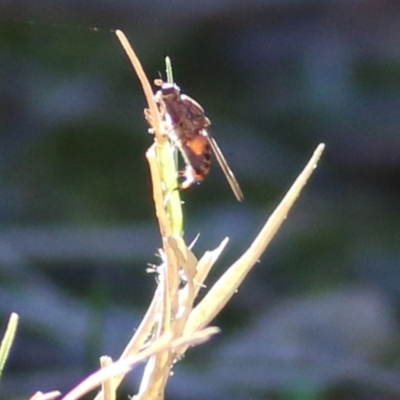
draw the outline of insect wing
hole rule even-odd
[[[208,140],[218,162],[227,179],[230,186],[235,196],[238,201],[243,201],[244,197],[243,193],[236,179],[227,162],[215,140],[211,137],[207,135]]]

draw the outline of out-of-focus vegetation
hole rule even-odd
[[[174,76],[183,91],[201,102],[212,122],[211,129],[245,192],[245,202],[237,204],[215,161],[207,181],[183,194],[187,242],[202,232],[194,250],[200,254],[228,235],[232,238],[219,272],[246,248],[270,211],[276,205],[319,141],[328,145],[320,167],[270,249],[217,322],[224,332],[217,340],[191,352],[177,366],[169,387],[171,398],[243,399],[280,398],[400,398],[397,306],[399,301],[400,275],[399,181],[400,171],[400,6],[397,2],[365,1],[359,2],[236,2],[177,2],[170,6],[148,2],[100,4],[93,2],[63,4],[39,2],[23,8],[0,5],[0,222],[0,304],[3,327],[12,311],[20,314],[20,326],[1,384],[3,398],[26,398],[36,390],[69,389],[96,366],[99,354],[118,355],[145,311],[155,285],[153,276],[145,273],[147,263],[157,263],[156,249],[160,245],[144,153],[152,141],[142,114],[145,103],[139,83],[111,29],[122,28],[135,46],[151,79],[164,73],[164,57],[169,54],[174,64]],[[134,393],[135,375],[125,388],[127,393]]]

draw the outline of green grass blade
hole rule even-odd
[[[160,163],[161,174],[163,182],[166,188],[167,210],[171,225],[172,234],[182,236],[183,234],[183,218],[182,205],[180,197],[180,193],[178,187],[178,182],[177,178],[178,174],[178,160],[177,149],[169,142],[164,145],[162,149],[158,149],[159,165]],[[171,61],[168,55],[165,59],[167,80],[169,83],[173,83],[173,74]]]
[[[12,313],[10,317],[6,331],[0,346],[0,378],[2,373],[12,345],[14,339],[18,324],[19,317],[17,313]]]
[[[173,73],[172,68],[171,61],[168,55],[165,59],[166,69],[167,82],[170,83],[174,83],[173,77]]]

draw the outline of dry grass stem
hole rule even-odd
[[[62,398],[62,400],[76,400],[100,386],[103,382],[123,373],[125,374],[140,363],[157,354],[164,352],[169,349],[177,349],[202,343],[207,340],[213,335],[219,332],[219,328],[210,327],[190,335],[186,335],[176,339],[172,339],[172,334],[166,334],[152,342],[150,345],[141,351],[135,356],[122,360],[118,360],[110,365],[100,369],[89,376]]]
[[[218,247],[214,250],[206,251],[203,256],[199,261],[197,267],[197,272],[195,278],[196,288],[197,290],[196,297],[200,288],[203,284],[207,277],[211,269],[222,253],[229,241],[229,237],[225,237],[222,241]]]
[[[116,398],[116,392],[115,388],[114,379],[113,377],[108,378],[110,379],[106,379],[102,382],[101,387],[101,392],[103,395],[104,400],[115,400]],[[100,364],[102,369],[103,368],[109,367],[111,366],[113,362],[111,358],[111,357],[106,356],[102,356],[100,359]]]
[[[43,393],[39,391],[38,391],[29,399],[32,400],[52,400],[60,396],[61,394],[61,392],[57,391],[47,392],[49,393]]]
[[[208,292],[203,299],[191,313],[185,329],[186,334],[207,325],[213,319],[226,304],[235,292],[240,284],[259,259],[283,222],[286,218],[290,209],[316,167],[324,149],[324,144],[320,144],[316,149],[308,163],[293,184],[281,202],[270,217],[258,235],[249,248],[223,275]]]
[[[161,302],[160,296],[162,287],[160,285],[156,291],[154,295],[151,303],[145,315],[135,333],[122,353],[118,361],[123,361],[130,358],[135,356],[140,350],[144,344],[146,340],[150,335],[155,323],[157,319],[157,315],[160,311],[157,308]],[[114,380],[115,390],[120,385],[127,371],[119,375],[115,376]],[[99,392],[94,400],[104,400],[103,396],[101,392]]]
[[[145,114],[152,126],[155,135],[156,143],[147,151],[146,155],[150,168],[153,186],[153,196],[161,232],[165,258],[163,264],[158,268],[160,284],[164,287],[161,295],[162,301],[157,308],[162,307],[159,320],[155,324],[155,338],[175,329],[171,324],[178,312],[178,290],[180,281],[179,274],[179,269],[176,256],[168,242],[167,238],[181,232],[181,211],[179,195],[175,189],[177,174],[169,144],[165,134],[161,116],[155,101],[151,87],[138,59],[125,36],[120,30],[116,34],[124,48],[142,84],[149,107],[149,112]],[[162,391],[169,373],[170,366],[172,362],[170,352],[159,352],[146,365],[144,374],[141,387],[138,398],[148,398],[147,394],[151,388],[160,387],[159,391]],[[165,208],[167,204],[169,213]],[[174,225],[170,227],[173,220]]]
[[[193,286],[194,288],[192,293],[187,286],[183,287],[179,294],[179,303],[181,308],[186,307],[191,313],[192,309],[193,303],[199,292],[202,287],[204,288],[204,282],[207,277],[209,272],[215,263],[226,246],[229,240],[228,238],[225,238],[217,248],[211,251],[206,251],[202,257],[197,263],[196,268],[196,274],[193,280]]]
[[[116,30],[116,35],[128,56],[137,75],[142,85],[143,91],[145,95],[153,120],[152,122],[155,129],[155,135],[157,136],[157,140],[161,143],[167,141],[166,136],[162,134],[163,130],[163,126],[161,117],[154,99],[152,88],[150,84],[139,60],[126,37],[122,31]]]
[[[144,113],[154,132],[155,142],[146,153],[150,169],[155,207],[160,230],[163,248],[160,252],[162,263],[156,267],[159,283],[150,306],[143,320],[118,360],[114,362],[108,358],[102,358],[102,368],[91,375],[79,384],[65,396],[62,400],[76,400],[96,388],[103,387],[94,400],[115,400],[115,392],[126,374],[136,365],[147,360],[138,394],[134,396],[134,400],[163,400],[165,387],[175,361],[184,354],[188,347],[201,343],[217,332],[216,328],[205,328],[225,305],[235,292],[240,284],[258,260],[285,219],[290,209],[311,175],[324,149],[324,144],[319,145],[308,163],[248,249],[221,277],[208,292],[199,304],[193,309],[195,300],[211,269],[228,243],[228,238],[224,239],[216,249],[207,252],[198,260],[181,236],[181,207],[178,190],[171,190],[176,179],[177,173],[175,167],[171,169],[172,155],[169,142],[165,133],[166,125],[154,98],[151,86],[136,55],[122,31],[116,31],[117,36],[128,55],[142,85],[148,104],[148,110]],[[30,400],[48,400],[39,397]]]

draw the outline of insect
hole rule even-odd
[[[233,192],[238,201],[243,200],[244,196],[236,179],[214,138],[208,134],[207,129],[211,124],[210,120],[206,116],[203,108],[195,100],[184,94],[181,94],[180,89],[175,83],[167,83],[157,78],[154,83],[161,88],[155,95],[156,101],[165,112],[165,116],[169,121],[173,128],[169,134],[170,139],[179,149],[186,166],[182,174],[184,180],[180,186],[185,189],[203,181],[210,171],[211,161],[211,153],[213,152],[230,185]]]

